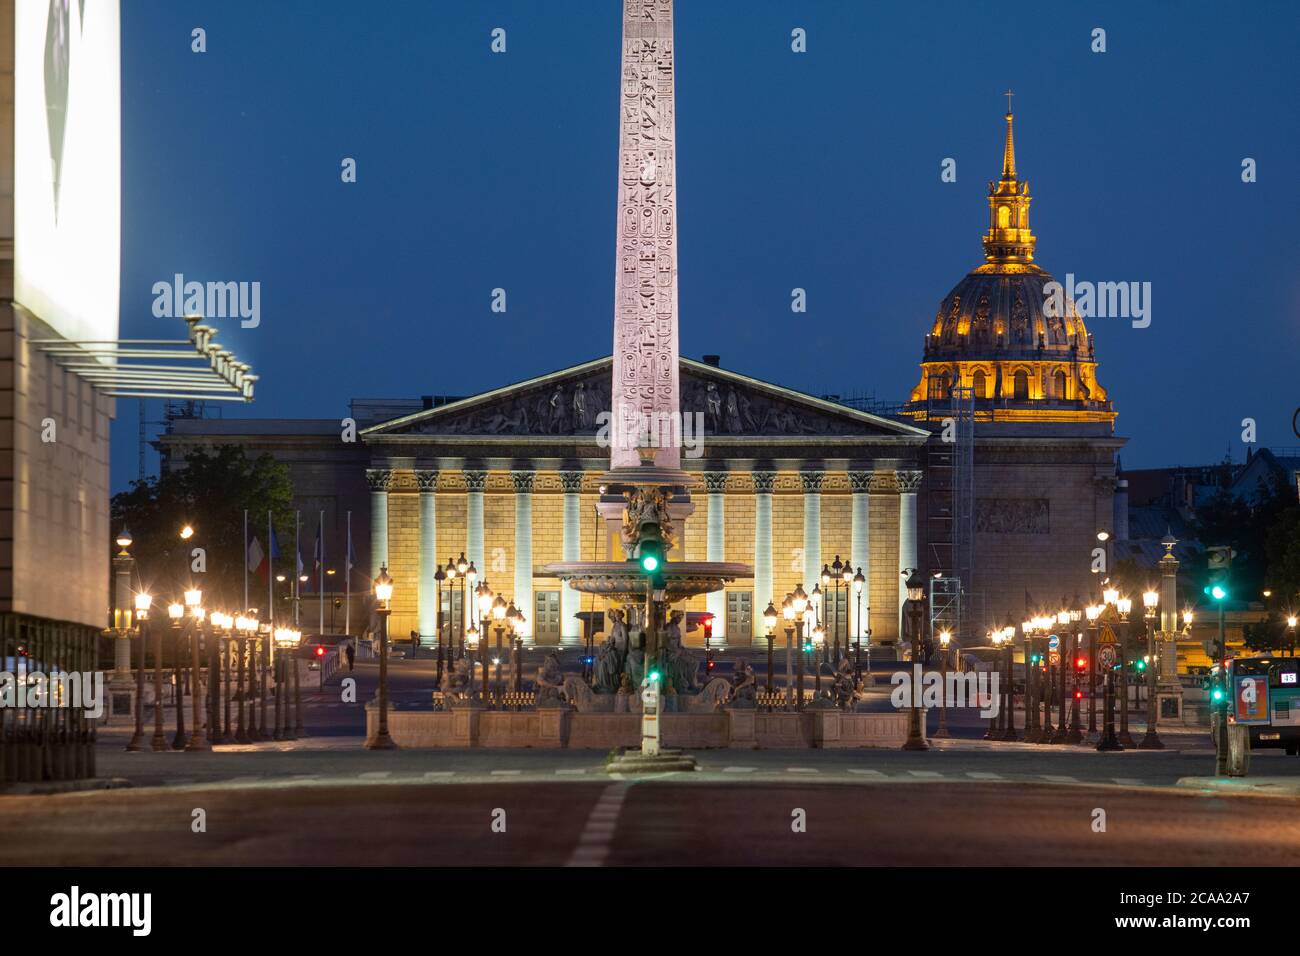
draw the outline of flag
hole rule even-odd
[[[258,538],[255,535],[248,546],[246,567],[248,571],[261,575],[266,574],[266,557]]]
[[[270,545],[269,557],[273,560],[280,558],[282,554],[273,526],[269,531]]]
[[[296,550],[296,573],[300,579],[304,571],[304,565],[300,547],[300,545]]]

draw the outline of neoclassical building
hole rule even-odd
[[[887,653],[898,642],[903,569],[918,567],[935,582],[932,615],[958,627],[961,641],[977,644],[987,630],[1089,595],[1099,579],[1090,572],[1098,530],[1111,530],[1115,484],[1115,410],[1098,380],[1094,342],[1072,304],[1058,317],[1044,306],[1050,275],[1035,263],[1028,183],[1017,179],[1011,114],[1007,113],[1002,175],[989,189],[990,220],[982,262],[943,299],[923,347],[920,380],[907,403],[878,415],[724,369],[716,357],[679,361],[681,407],[691,427],[683,442],[683,467],[699,480],[672,559],[726,560],[752,565],[755,576],[688,605],[713,614],[713,636],[731,647],[762,644],[762,610],[801,583],[810,592],[824,564],[847,559],[867,580],[860,599],[845,587],[829,591],[825,622],[853,639],[869,627],[873,644]],[[298,421],[176,419],[158,442],[166,468],[182,467],[188,449],[230,441],[288,463],[308,529],[323,512],[327,556],[344,554],[348,513],[361,569],[387,565],[396,583],[391,633],[417,631],[431,642],[438,623],[437,567],[464,553],[495,592],[508,596],[529,617],[528,640],[539,645],[578,644],[584,631],[578,613],[604,609],[539,571],[550,562],[618,558],[619,543],[597,516],[601,476],[611,461],[601,415],[610,402],[612,359],[606,357],[465,398],[353,403],[358,440],[348,442],[338,420]],[[443,619],[464,626],[459,589],[442,589]]]

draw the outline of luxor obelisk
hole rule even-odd
[[[680,469],[680,427],[676,211],[673,22],[673,0],[624,0],[620,105],[620,130],[615,319],[612,390],[611,469],[636,468],[642,461],[637,449],[653,445],[655,467],[668,470]]]

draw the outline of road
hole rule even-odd
[[[364,708],[309,684],[305,689],[307,738],[218,748],[211,753],[125,753],[121,730],[101,733],[98,749],[99,776],[119,779],[126,788],[55,794],[0,796],[0,865],[16,865],[651,865],[680,863],[730,865],[1203,865],[1292,863],[1300,849],[1300,797],[1227,794],[1178,786],[1179,779],[1212,775],[1214,758],[1203,733],[1169,733],[1165,752],[1099,753],[1088,747],[982,742],[982,722],[955,714],[956,737],[921,753],[893,750],[697,751],[700,771],[639,780],[610,779],[604,772],[605,753],[577,750],[369,751],[363,750]],[[432,667],[400,661],[393,671],[397,706],[420,706],[432,685]],[[1300,783],[1300,762],[1276,752],[1256,753],[1251,773]],[[359,701],[369,700],[374,668],[358,666]],[[203,810],[204,832],[192,828],[196,810]]]

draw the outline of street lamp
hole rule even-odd
[[[247,642],[250,630],[254,624],[247,616],[241,614],[235,617],[233,623],[237,657],[237,673],[236,696],[239,704],[234,739],[236,743],[251,743],[246,720],[247,698],[245,680]]]
[[[797,584],[796,589],[792,595],[792,606],[794,611],[795,631],[798,642],[798,668],[796,678],[796,710],[802,710],[804,705],[804,672],[805,668],[804,631],[805,616],[810,604],[809,597],[803,589],[801,584]]]
[[[866,580],[859,566],[852,580],[856,596],[857,616],[856,652],[855,673],[855,684],[861,681],[862,663],[862,641],[864,625],[866,623],[867,641],[867,664],[868,682],[871,682],[870,665],[870,628],[869,623],[870,605],[867,609],[867,619],[865,623],[862,613],[862,595]]]
[[[1096,693],[1096,681],[1099,665],[1098,650],[1097,646],[1100,626],[1099,619],[1104,607],[1100,605],[1089,605],[1085,609],[1089,639],[1088,667],[1089,703],[1088,736],[1097,732]]]
[[[135,594],[134,604],[137,627],[137,669],[136,696],[134,704],[134,733],[125,749],[134,752],[143,751],[143,709],[146,632],[148,613],[152,603],[152,596],[145,592]]]
[[[814,697],[820,699],[822,668],[826,645],[824,624],[818,620],[814,625],[812,632],[812,641],[814,652],[815,682]]]
[[[1143,593],[1144,617],[1146,621],[1148,654],[1146,679],[1148,695],[1147,706],[1147,731],[1138,745],[1138,749],[1163,749],[1164,745],[1158,736],[1157,729],[1158,714],[1156,688],[1155,620],[1159,601],[1159,593],[1153,589],[1149,589]]]
[[[1004,697],[1006,714],[1005,734],[1001,739],[1009,741],[1014,741],[1018,739],[1015,726],[1014,715],[1014,689],[1013,682],[1014,676],[1013,661],[1015,626],[1008,625],[1002,629],[1003,641],[1006,649],[1005,662],[1007,679]]]
[[[504,687],[501,683],[500,666],[499,662],[502,654],[506,616],[508,608],[507,603],[501,595],[494,595],[484,610],[484,615],[490,615],[496,633],[497,663],[496,681],[500,690],[503,710],[504,708]]]
[[[387,571],[386,565],[381,565],[380,571],[374,580],[373,588],[376,612],[380,619],[380,664],[379,687],[379,715],[376,735],[365,742],[366,749],[396,749],[396,745],[388,733],[388,626],[393,588],[393,581]]]
[[[786,681],[783,695],[786,701],[786,709],[790,710],[793,682],[793,644],[795,617],[792,592],[788,592],[783,600],[782,615],[786,622],[785,630],[786,638]]]
[[[940,692],[941,709],[938,727],[934,736],[938,738],[945,738],[949,736],[947,728],[946,708],[947,686],[947,665],[951,633],[945,628],[939,635],[939,641],[941,652],[941,679]]]
[[[435,602],[436,616],[437,666],[435,686],[441,687],[444,669],[444,646],[446,642],[443,625],[442,598],[442,591],[443,583],[448,577],[441,566],[437,566],[434,575],[436,594]]]
[[[206,610],[197,603],[190,605],[191,651],[191,691],[193,731],[185,748],[186,752],[196,752],[211,751],[211,744],[204,731],[199,678],[201,666],[200,657],[200,645],[206,620]],[[194,594],[201,599],[201,592],[196,590]],[[213,678],[209,672],[209,682]]]
[[[1129,619],[1132,609],[1132,600],[1127,597],[1122,597],[1115,603],[1121,619],[1119,684],[1120,694],[1120,727],[1118,739],[1125,748],[1133,748],[1135,744],[1130,734],[1128,725],[1129,709],[1128,678],[1130,624]]]
[[[209,737],[212,743],[227,743],[231,738],[230,715],[230,676],[229,641],[234,618],[223,612],[217,611],[208,616],[213,633],[213,648],[211,657],[214,687],[211,704],[212,712]]]
[[[152,751],[164,751],[168,748],[163,729],[162,668],[162,635],[160,630],[154,630],[155,671],[154,675],[155,693],[155,731],[151,745]],[[168,615],[172,628],[177,628],[186,611],[183,604],[174,602],[168,605]]]
[[[778,614],[771,600],[763,613],[763,618],[767,641],[767,660],[766,689],[770,699],[773,692],[773,645],[774,633],[778,620]]]
[[[485,578],[475,590],[479,613],[478,617],[482,627],[484,648],[483,656],[486,660],[488,637],[488,621],[494,601],[494,596]],[[491,696],[494,701],[499,695],[497,690],[500,686],[500,663],[502,650],[500,633],[498,635],[496,654],[494,661],[495,671],[493,681],[493,692]],[[487,672],[485,659],[484,668],[484,686],[487,691]]]
[[[919,651],[923,637],[924,618],[923,607],[925,583],[917,568],[907,568],[903,573],[908,575],[905,586],[908,594],[906,607],[910,623],[914,663],[919,662],[920,658]],[[913,682],[910,696],[911,707],[909,711],[908,738],[901,749],[912,751],[923,751],[929,749],[921,723],[920,703],[921,689]]]
[[[1294,656],[1294,651],[1297,623],[1297,615],[1290,615],[1287,617],[1288,639],[1288,656]]]
[[[455,619],[455,603],[453,599],[454,595],[455,580],[459,572],[454,558],[450,557],[444,570],[445,577],[448,582],[448,603],[449,607],[448,622],[451,629],[449,641],[454,638],[457,644],[455,659],[462,657],[459,635],[463,634],[463,621],[464,609],[462,603],[461,614],[461,620],[458,625]],[[450,671],[453,657],[449,644],[447,662],[447,666]]]

